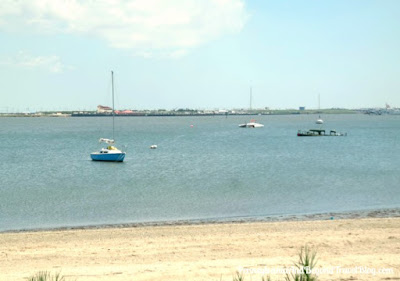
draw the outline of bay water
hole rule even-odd
[[[3,145],[0,166],[0,231],[30,229],[150,222],[163,222],[185,220],[221,220],[229,218],[246,218],[370,210],[400,207],[400,116],[373,116],[353,114],[349,115],[325,115],[323,129],[347,132],[347,137],[296,137],[297,130],[316,128],[317,115],[292,115],[256,116],[257,122],[264,124],[264,128],[239,128],[238,124],[248,122],[251,116],[119,117],[115,121],[116,146],[127,151],[124,163],[91,162],[90,153],[100,149],[99,138],[112,138],[112,117],[34,118],[0,118],[0,137]],[[149,149],[152,144],[158,145],[158,149]]]

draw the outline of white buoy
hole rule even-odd
[[[157,145],[152,145],[151,144],[150,149],[156,149],[157,147]]]

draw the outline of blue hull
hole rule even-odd
[[[92,153],[91,155],[91,159],[94,161],[99,161],[118,162],[123,162],[123,161],[125,157],[126,153],[101,153],[103,154],[97,153]]]

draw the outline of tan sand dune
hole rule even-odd
[[[60,272],[70,280],[85,281],[104,280],[111,281],[134,280],[232,280],[232,276],[238,268],[247,268],[244,274],[246,279],[254,281],[261,280],[261,271],[271,270],[291,266],[296,259],[300,248],[306,244],[318,249],[318,269],[330,269],[339,265],[342,269],[353,269],[358,266],[368,270],[388,269],[389,274],[378,273],[370,274],[359,272],[324,274],[320,275],[319,280],[400,280],[400,218],[375,218],[371,219],[353,219],[325,221],[267,222],[166,226],[151,226],[137,227],[10,233],[0,233],[0,281],[24,280],[39,270]],[[283,280],[284,274],[272,274],[273,280]]]

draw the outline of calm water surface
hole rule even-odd
[[[295,115],[291,116],[257,116],[257,120],[266,126],[260,129],[239,129],[238,124],[250,120],[249,116],[209,117],[126,117],[116,119],[116,137],[118,147],[125,147],[127,154],[124,163],[110,163],[94,162],[90,160],[90,153],[102,147],[97,141],[99,137],[112,137],[112,119],[103,117],[84,118],[0,118],[0,135],[3,147],[0,165],[0,231],[37,228],[179,220],[216,219],[366,210],[400,207],[400,116],[332,115],[323,116],[325,123],[324,128],[348,132],[348,137],[300,138],[296,136],[297,130],[315,128],[316,115]],[[159,145],[155,151],[148,148],[153,144]]]

